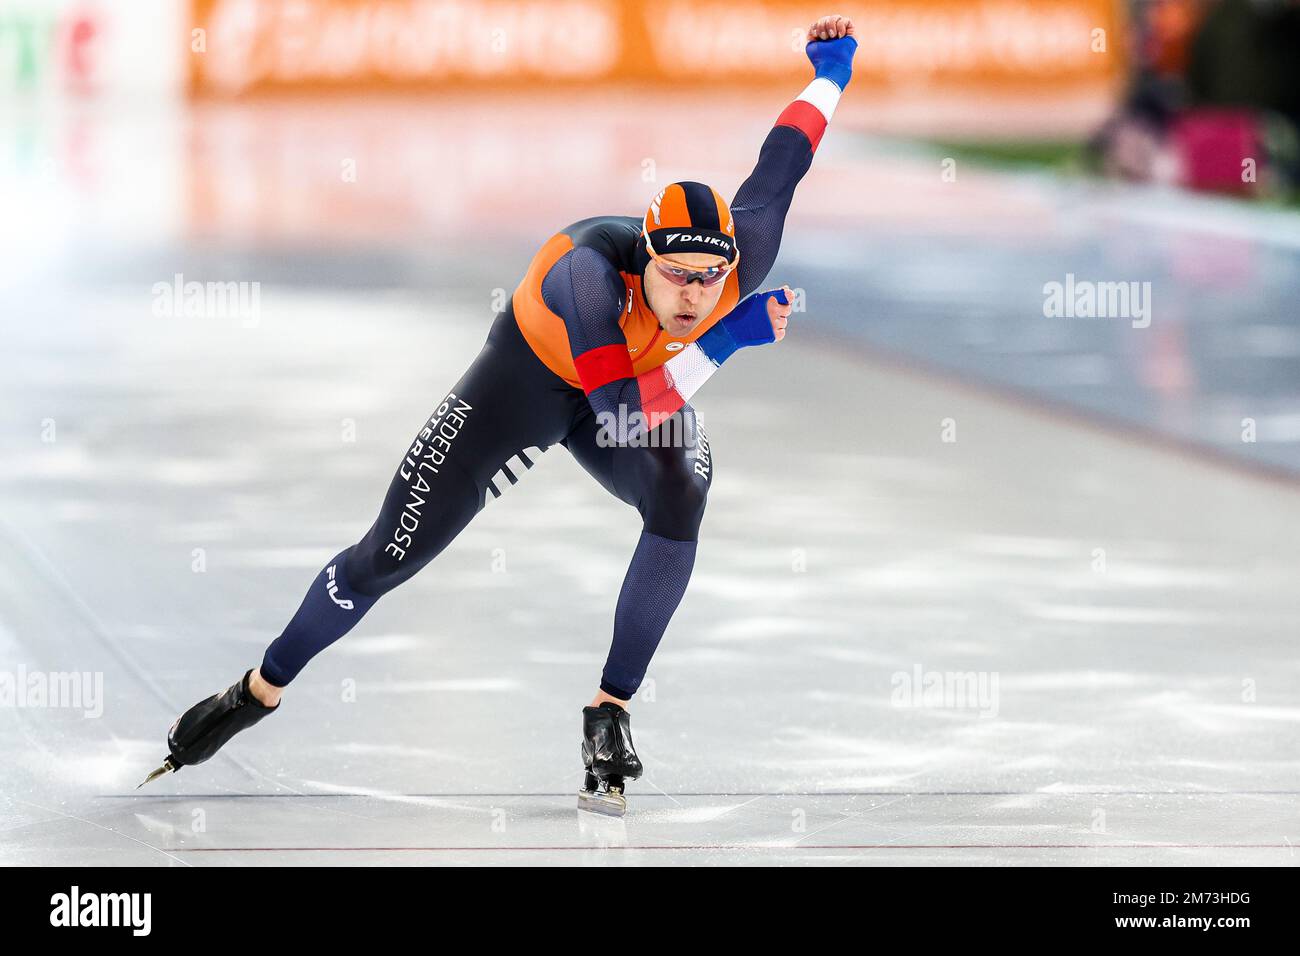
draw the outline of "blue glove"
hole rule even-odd
[[[816,76],[831,79],[843,93],[851,78],[852,60],[858,44],[854,36],[846,36],[831,40],[812,40],[806,46],[806,53],[814,67]]]
[[[767,344],[775,341],[775,333],[767,309],[767,300],[774,296],[781,305],[788,304],[784,289],[774,289],[752,294],[739,302],[723,319],[716,323],[696,340],[704,352],[716,365],[720,365],[739,348]]]

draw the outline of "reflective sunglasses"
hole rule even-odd
[[[703,287],[712,287],[724,281],[735,268],[739,260],[739,255],[731,262],[722,266],[699,269],[677,264],[652,254],[654,264],[662,276],[675,285],[684,287],[698,279]]]

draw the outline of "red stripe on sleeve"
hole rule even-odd
[[[648,429],[654,429],[686,403],[673,384],[667,369],[662,366],[645,372],[638,377],[638,385],[641,397],[642,410],[645,415]]]
[[[575,368],[584,391],[588,395],[602,386],[619,379],[633,377],[633,368],[630,356],[625,345],[612,344],[587,350],[574,359]]]
[[[795,100],[778,117],[776,125],[784,125],[796,128],[803,132],[809,140],[814,153],[827,127],[826,117],[814,106],[805,100]]]

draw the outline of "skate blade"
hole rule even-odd
[[[139,789],[161,776],[170,772],[175,772],[178,768],[173,764],[170,754],[164,761],[162,765],[153,771],[135,788]]]
[[[624,816],[626,811],[626,800],[624,795],[580,790],[578,796],[578,808],[587,811],[607,816],[620,817]]]

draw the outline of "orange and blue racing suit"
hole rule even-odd
[[[817,76],[779,116],[761,148],[757,163],[730,203],[741,260],[726,280],[716,308],[683,338],[663,330],[646,300],[643,276],[649,260],[639,217],[605,216],[576,221],[550,237],[535,255],[507,306],[496,316],[480,354],[432,412],[404,453],[375,522],[360,540],[337,555],[321,571],[291,622],[267,650],[261,668],[263,678],[280,687],[290,682],[312,656],[349,631],[378,598],[412,576],[442,551],[483,507],[514,486],[551,446],[561,445],[610,493],[638,510],[643,528],[617,602],[612,646],[602,675],[601,689],[624,701],[634,695],[689,580],[709,488],[716,472],[716,455],[689,397],[737,348],[773,340],[765,295],[752,295],[775,261],[794,190],[808,169],[844,85],[855,41],[846,39],[808,44]]]

